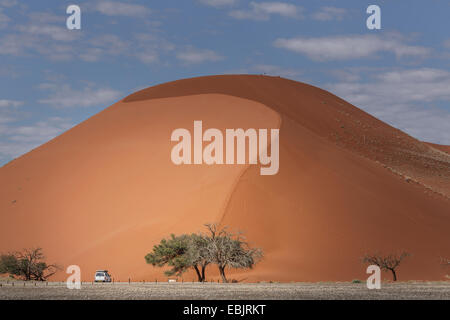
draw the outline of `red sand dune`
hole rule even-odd
[[[160,239],[169,235],[201,231],[204,223],[217,222],[245,232],[250,243],[263,249],[266,257],[254,270],[232,272],[231,278],[253,281],[335,281],[367,278],[360,257],[367,252],[397,252],[403,249],[413,254],[399,269],[399,280],[444,279],[445,271],[439,264],[440,257],[450,257],[450,155],[433,146],[423,143],[384,123],[326,91],[301,83],[276,77],[231,75],[195,78],[158,85],[133,94],[38,148],[0,168],[0,210],[1,214],[0,253],[35,246],[43,247],[49,261],[66,266],[76,264],[82,268],[83,281],[91,280],[95,269],[109,269],[116,280],[165,280],[161,269],[146,265],[144,257]],[[202,120],[204,128],[280,128],[280,169],[277,175],[261,177],[258,165],[175,165],[170,161],[171,133],[176,128],[192,128],[194,120]],[[215,275],[215,266],[210,266],[207,273]],[[55,279],[65,279],[65,274],[60,272]]]

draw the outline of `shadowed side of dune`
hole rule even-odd
[[[444,279],[446,270],[440,265],[440,258],[449,254],[450,246],[448,230],[450,225],[449,202],[441,197],[427,194],[420,185],[410,183],[401,177],[394,175],[381,166],[367,159],[338,148],[328,141],[321,139],[284,116],[280,155],[282,161],[278,175],[271,177],[259,176],[257,168],[250,167],[241,178],[228,205],[221,223],[244,231],[253,245],[264,248],[267,257],[253,270],[233,275],[237,279],[284,281],[347,281],[367,278],[361,259],[366,253],[398,253],[404,251],[410,252],[413,256],[406,260],[399,269],[401,280],[424,279]],[[391,279],[390,274],[386,273],[383,278]]]

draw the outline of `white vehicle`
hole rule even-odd
[[[97,282],[111,282],[111,277],[108,272],[107,270],[97,270],[95,274],[95,277],[94,281]]]

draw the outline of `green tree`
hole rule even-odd
[[[35,248],[31,249],[25,249],[21,252],[5,254],[0,255],[0,274],[4,274],[6,273],[23,279],[27,281],[31,280],[44,281],[56,273],[56,272],[62,268],[54,264],[49,265],[44,261],[45,257],[41,248]]]
[[[208,238],[200,234],[191,234],[189,243],[188,244],[188,249],[186,254],[188,263],[194,268],[198,277],[200,282],[206,281],[206,273],[205,275],[207,265],[210,263],[208,248],[209,242]]]
[[[18,275],[19,273],[19,263],[15,254],[4,254],[0,255],[0,274],[5,274],[7,273],[11,275]]]
[[[194,269],[197,275],[199,283],[205,281],[205,271],[206,267],[209,262],[204,258],[203,253],[204,251],[202,247],[206,244],[205,240],[200,236],[196,234],[176,236],[172,234],[170,238],[161,240],[161,242],[153,247],[153,251],[145,256],[146,261],[154,266],[161,267],[167,266],[172,267],[164,273],[169,276],[175,275],[179,276],[190,268]]]

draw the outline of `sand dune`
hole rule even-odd
[[[83,280],[91,280],[95,269],[109,269],[117,280],[165,279],[160,269],[146,265],[144,257],[161,238],[170,234],[200,231],[204,222],[217,222],[245,231],[251,244],[263,248],[267,257],[253,270],[234,273],[231,277],[247,280],[302,281],[348,280],[366,277],[359,259],[365,252],[407,250],[414,255],[399,269],[400,280],[443,279],[446,271],[439,266],[439,256],[450,256],[450,156],[437,147],[423,143],[380,121],[332,94],[312,86],[276,77],[256,76],[214,76],[175,81],[143,90],[131,95],[49,142],[0,168],[0,209],[1,215],[0,252],[35,246],[43,247],[50,262],[81,265]],[[260,176],[258,165],[174,165],[170,159],[172,131],[177,128],[192,128],[193,120],[201,120],[208,128],[280,128],[280,170],[276,176]],[[61,273],[54,279],[65,279],[65,274]]]

